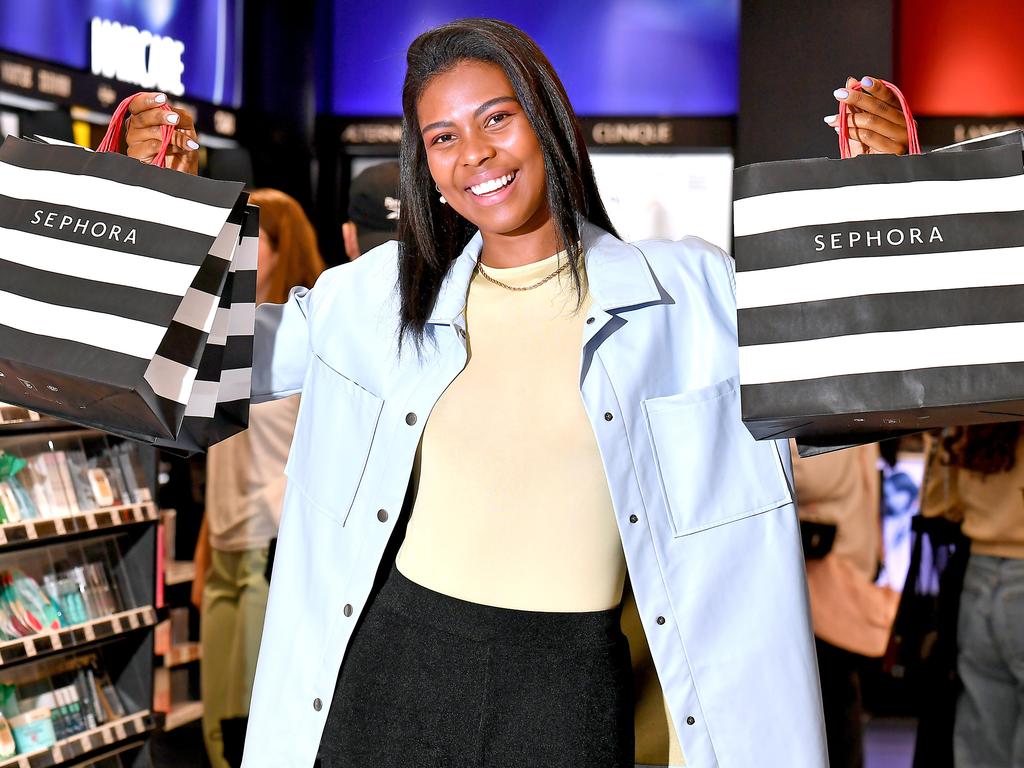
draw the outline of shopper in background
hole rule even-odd
[[[954,731],[954,764],[959,768],[1005,768],[1024,765],[1024,433],[1019,422],[956,429],[931,439],[922,514],[943,516],[962,521],[962,532],[970,539],[971,549],[960,600],[957,639],[959,646],[957,668],[963,687],[957,703]]]
[[[250,407],[249,429],[210,448],[207,461],[206,508],[195,555],[196,573],[191,600],[201,609],[203,733],[212,768],[227,768],[230,764],[225,758],[221,722],[247,716],[269,589],[266,577],[268,546],[277,533],[286,482],[284,470],[298,410],[298,395]],[[250,202],[260,207],[260,223],[256,301],[278,303],[285,301],[292,287],[311,287],[325,267],[317,248],[314,230],[298,202],[279,190],[258,189],[251,193]]]
[[[882,559],[878,446],[872,444],[800,459],[793,443],[792,452],[795,487],[801,523],[813,532],[809,542],[805,535],[805,552],[811,610],[816,642],[830,764],[831,768],[861,768],[864,764],[860,672],[869,658],[878,659],[884,654],[899,598],[898,593],[874,584]]]
[[[779,446],[754,442],[739,420],[734,285],[729,256],[698,239],[628,245],[618,239],[601,201],[582,133],[563,87],[541,50],[519,29],[492,19],[464,19],[424,33],[410,46],[403,97],[402,240],[325,275],[312,291],[294,291],[287,304],[258,311],[253,394],[267,399],[302,389],[304,397],[247,741],[246,766],[360,768],[370,765],[516,765],[632,767],[634,752],[629,650],[617,625],[626,569],[687,762],[696,765],[820,768],[826,759],[798,532]],[[151,94],[132,104],[142,130],[127,137],[131,156],[147,159],[145,126],[161,123]],[[406,537],[392,537],[414,465],[418,467]],[[889,112],[884,86],[842,98]]]
[[[388,241],[396,239],[400,214],[399,191],[399,166],[397,162],[386,162],[369,166],[352,179],[349,192],[349,220],[342,224],[344,247],[349,261]]]

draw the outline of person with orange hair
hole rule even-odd
[[[196,573],[191,600],[201,612],[203,729],[207,752],[213,768],[227,768],[221,721],[247,716],[269,592],[266,574],[270,542],[277,534],[286,481],[284,470],[298,411],[298,396],[251,406],[248,429],[210,448],[207,461],[206,511],[195,554]],[[317,247],[315,232],[297,200],[275,189],[256,189],[249,200],[260,208],[260,222],[256,303],[285,301],[294,286],[311,287],[325,266]]]

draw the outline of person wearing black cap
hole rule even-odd
[[[342,225],[345,252],[350,261],[375,247],[396,238],[400,209],[398,194],[399,182],[399,166],[397,162],[383,162],[364,169],[351,182],[348,207],[349,220]]]

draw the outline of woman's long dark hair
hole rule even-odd
[[[428,167],[417,116],[417,102],[431,79],[465,61],[481,61],[495,64],[503,69],[538,139],[544,158],[548,202],[552,218],[568,257],[572,281],[581,296],[584,269],[579,215],[615,234],[599,194],[583,135],[563,86],[550,63],[533,40],[515,26],[493,19],[473,18],[453,22],[423,33],[411,44],[407,56],[407,71],[403,89],[403,122],[400,193],[402,209],[399,232],[400,248],[399,287],[401,298],[400,339],[410,333],[418,347],[422,342],[425,324],[436,301],[446,274],[475,231],[473,225],[439,201]]]
[[[957,428],[942,441],[949,465],[975,471],[986,475],[1010,471],[1016,466],[1018,443],[1021,433],[1022,422],[1010,422]]]

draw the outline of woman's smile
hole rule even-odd
[[[518,171],[514,170],[506,173],[488,173],[479,175],[486,177],[481,181],[472,183],[467,189],[476,200],[477,204],[490,206],[499,204],[507,199],[518,176]]]

